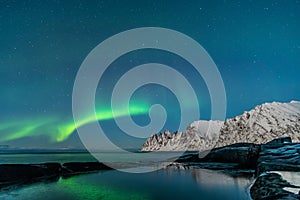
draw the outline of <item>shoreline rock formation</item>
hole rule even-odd
[[[177,161],[169,165],[168,168],[186,169],[205,168],[203,169],[217,170],[232,176],[245,176],[256,177],[253,184],[250,189],[250,195],[254,200],[269,199],[275,200],[284,199],[289,199],[293,200],[300,199],[300,183],[295,183],[293,184],[280,175],[280,172],[296,173],[300,173],[300,143],[292,143],[291,137],[281,137],[264,144],[242,143],[238,143],[223,147],[216,148],[211,151],[204,157],[199,156],[198,154],[191,154],[180,157]],[[286,188],[291,188],[297,191],[295,193],[290,191]]]
[[[206,169],[219,171],[234,177],[256,177],[250,189],[250,195],[254,200],[269,199],[275,200],[284,199],[290,199],[295,200],[300,199],[300,183],[293,183],[281,175],[287,171],[291,174],[295,172],[299,173],[300,178],[300,143],[292,143],[291,137],[281,137],[264,144],[242,143],[238,143],[213,149],[209,152],[202,155],[198,153],[193,153],[181,156],[176,161],[166,167],[169,169]],[[0,164],[0,189],[5,189],[10,187],[39,182],[57,181],[60,177],[65,178],[80,174],[95,172],[102,170],[111,170],[112,168],[108,167],[102,163],[96,162],[73,162],[61,164],[55,163],[33,164]]]
[[[300,186],[294,185],[290,183],[282,177],[279,173],[271,172],[266,172],[268,173],[264,173],[257,177],[254,183],[250,189],[250,193],[253,200],[269,199],[276,200],[282,200],[286,199],[291,200],[299,200],[300,198],[300,193],[296,194],[285,189],[286,188],[294,188],[298,190],[300,190]]]
[[[57,181],[61,177],[65,178],[80,174],[88,173],[103,170],[110,170],[113,169],[99,162],[71,162],[69,163],[65,163],[61,165],[60,163],[54,163],[32,164],[0,164],[0,189],[12,186],[28,184],[37,182],[52,181]]]

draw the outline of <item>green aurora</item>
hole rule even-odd
[[[49,124],[53,123],[54,119],[46,118],[42,118],[44,119],[32,119],[30,120],[26,119],[21,121],[6,123],[2,123],[0,126],[1,133],[0,137],[0,141],[8,141],[17,139],[25,137],[41,135],[44,132],[38,129]]]
[[[76,126],[74,122],[71,122],[58,127],[58,135],[54,138],[56,142],[60,142],[65,140],[74,132],[76,128],[95,121],[109,120],[114,118],[126,116],[129,111],[130,116],[131,115],[140,115],[148,113],[149,107],[145,105],[139,104],[136,105],[130,106],[128,111],[127,113],[127,108],[118,110],[113,113],[111,109],[103,110],[98,110],[96,111],[96,115],[89,115],[81,120],[77,122]]]
[[[37,136],[42,135],[48,135],[52,142],[60,142],[64,141],[69,138],[70,135],[75,132],[76,128],[95,121],[110,120],[115,118],[127,116],[128,112],[130,116],[147,114],[149,109],[149,105],[139,104],[135,104],[128,107],[130,108],[124,108],[116,110],[115,109],[114,114],[111,109],[97,109],[95,115],[90,114],[83,118],[75,124],[73,120],[68,121],[67,123],[59,124],[58,121],[59,118],[52,117],[51,119],[34,119],[11,123],[3,123],[0,125],[0,129],[2,133],[0,136],[0,141],[2,142],[19,139],[27,137]]]

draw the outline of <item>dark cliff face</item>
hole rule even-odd
[[[258,157],[260,149],[260,145],[253,144],[249,143],[238,143],[231,145],[227,146],[213,149],[208,153],[203,155],[201,154],[190,154],[183,156],[176,160],[177,163],[182,163],[187,166],[192,165],[194,166],[194,164],[202,168],[220,170],[251,170],[252,174],[256,170]]]

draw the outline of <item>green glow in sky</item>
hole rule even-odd
[[[33,125],[28,125],[25,127],[18,130],[17,131],[7,135],[1,140],[6,141],[17,139],[25,136],[32,136],[35,129],[41,125],[37,124],[31,124]]]
[[[53,119],[48,118],[44,118],[42,119],[34,119],[21,121],[6,123],[2,123],[0,127],[1,132],[0,136],[0,140],[1,142],[8,141],[31,136],[40,135],[44,132],[48,132],[46,130],[44,131],[39,129],[46,125],[53,122]]]
[[[14,122],[0,123],[0,142],[4,142],[17,139],[34,136],[43,135],[48,135],[53,142],[60,142],[64,141],[76,130],[76,126],[73,120],[65,123],[59,124],[58,121],[62,121],[57,118],[45,118],[41,117],[40,119],[34,119],[19,121]],[[126,116],[129,112],[130,115],[140,115],[148,113],[149,107],[145,105],[141,104],[135,104],[129,107],[129,111],[127,112],[126,107],[123,109],[119,109],[112,113],[111,109],[98,109],[96,112],[96,116],[92,115],[88,115],[84,117],[77,123],[77,127],[79,127],[92,122],[97,121],[114,119],[114,118]]]
[[[96,121],[106,120],[113,119],[119,117],[126,116],[127,114],[126,110],[127,108],[123,109],[116,110],[114,114],[113,114],[111,110],[97,110],[96,115],[96,119],[94,115],[87,116],[89,117],[84,118],[77,123],[77,127]],[[54,139],[56,140],[54,141],[60,142],[65,140],[75,131],[76,127],[75,123],[73,121],[71,122],[58,127],[58,133]],[[136,105],[130,106],[129,110],[129,114],[132,115],[139,115],[148,113],[149,107],[145,105]]]

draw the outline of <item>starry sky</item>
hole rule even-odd
[[[186,34],[202,45],[214,60],[223,78],[227,99],[227,118],[233,117],[262,103],[275,101],[286,102],[293,100],[300,100],[300,36],[300,1],[295,0],[285,1],[188,1],[184,3],[180,1],[137,0],[127,1],[116,0],[98,1],[37,1],[0,1],[0,89],[1,93],[0,104],[0,147],[21,148],[83,148],[76,132],[72,116],[72,90],[77,71],[88,53],[101,42],[113,35],[126,30],[141,27],[162,27],[172,29]],[[117,80],[128,70],[135,66],[149,62],[163,63],[179,70],[192,84],[200,103],[201,119],[210,119],[210,97],[206,86],[200,75],[195,74],[192,67],[184,60],[169,52],[148,49],[128,53],[115,60],[105,73],[97,88],[96,101],[97,119],[113,142],[125,148],[137,148],[143,143],[143,139],[131,138],[123,134],[114,122],[109,105],[110,95]],[[161,103],[165,108],[169,116],[163,129],[177,130],[180,117],[180,108],[175,96],[166,88],[154,84],[139,88],[133,96],[131,113],[134,121],[141,126],[149,124],[148,108],[155,103]],[[89,119],[83,119],[81,125],[89,123]],[[119,117],[123,116],[123,111],[119,110]]]

